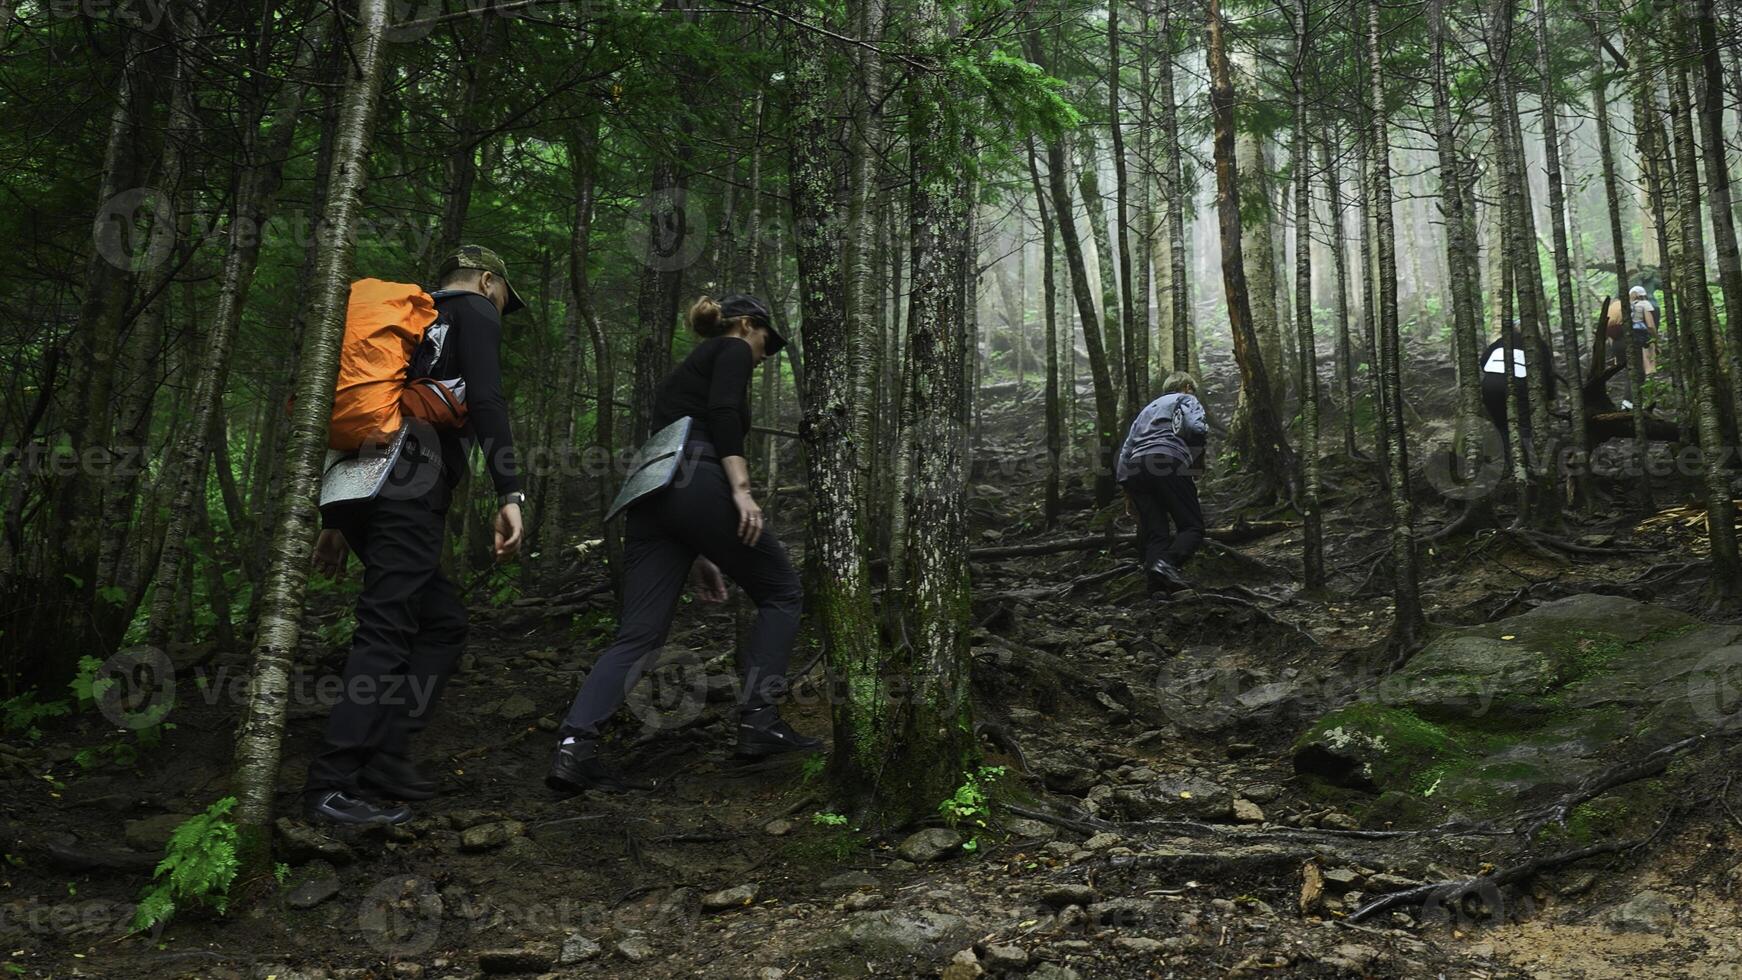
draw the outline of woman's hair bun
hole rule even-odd
[[[719,336],[725,332],[727,324],[722,317],[722,308],[718,301],[704,294],[691,307],[688,314],[688,321],[691,328],[696,334],[706,338]]]

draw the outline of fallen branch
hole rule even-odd
[[[1544,857],[1532,858],[1489,875],[1428,884],[1383,896],[1363,906],[1348,917],[1348,922],[1357,923],[1380,912],[1399,907],[1433,904],[1457,904],[1473,894],[1487,903],[1489,893],[1497,897],[1500,886],[1528,878],[1541,871],[1594,856],[1619,851],[1633,846],[1634,841],[1604,843]]]

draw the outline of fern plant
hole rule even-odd
[[[166,846],[165,856],[155,870],[154,881],[142,894],[132,925],[134,932],[146,931],[168,921],[179,911],[195,906],[210,907],[222,915],[227,909],[228,891],[238,871],[237,844],[238,832],[230,813],[238,801],[231,795],[216,801],[204,812],[182,823],[172,834]]]
[[[986,829],[991,815],[989,796],[990,786],[1004,775],[1006,770],[1001,766],[981,766],[976,771],[965,773],[964,783],[948,798],[940,804],[939,811],[948,826],[955,828],[966,823],[976,828],[962,847],[967,852],[977,851],[980,841],[979,832]]]

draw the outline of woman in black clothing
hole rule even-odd
[[[623,604],[617,636],[589,673],[562,725],[559,747],[545,783],[561,793],[593,789],[616,792],[631,788],[598,759],[598,728],[617,710],[662,647],[687,575],[704,601],[722,602],[726,594],[722,574],[738,583],[759,606],[748,648],[740,697],[737,751],[745,756],[817,750],[823,741],[798,734],[780,718],[774,699],[784,691],[789,655],[798,629],[801,600],[799,578],[778,539],[767,529],[751,490],[743,443],[750,427],[747,388],[753,368],[785,345],[772,326],[766,304],[749,295],[731,295],[719,302],[704,296],[689,311],[690,326],[706,340],[663,380],[657,392],[651,426],[656,431],[687,415],[692,421],[683,459],[673,484],[634,503],[627,510]]]

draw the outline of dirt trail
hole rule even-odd
[[[726,754],[732,654],[707,641],[741,626],[745,611],[685,605],[656,683],[610,734],[618,760],[662,785],[650,794],[557,800],[541,786],[555,721],[611,626],[608,599],[478,607],[467,659],[426,739],[445,790],[406,829],[328,839],[286,821],[287,883],[221,917],[190,913],[155,936],[120,936],[167,827],[222,794],[241,656],[215,656],[201,688],[184,681],[173,732],[135,764],[80,770],[73,754],[114,736],[87,717],[47,725],[41,742],[6,747],[4,942],[19,975],[162,977],[462,977],[489,974],[638,977],[979,976],[1088,977],[1357,976],[1738,976],[1737,823],[1683,813],[1641,852],[1546,872],[1495,910],[1467,906],[1389,911],[1357,925],[1348,914],[1386,891],[1481,873],[1498,845],[1483,835],[1367,836],[1341,802],[1295,776],[1288,750],[1307,722],[1355,692],[1350,676],[1385,630],[1390,609],[1370,573],[1383,542],[1375,492],[1364,469],[1344,460],[1329,467],[1333,598],[1302,595],[1291,579],[1298,531],[1209,551],[1191,572],[1204,594],[1159,604],[1144,597],[1124,554],[1087,551],[977,565],[973,677],[988,765],[1004,766],[992,823],[969,852],[944,824],[880,838],[834,823],[826,787],[802,759],[743,766]],[[1482,539],[1437,546],[1425,555],[1429,613],[1438,624],[1478,623],[1526,602],[1599,587],[1624,591],[1642,563],[1631,554],[1558,565],[1530,551]],[[1039,540],[1031,485],[1020,479],[975,489],[976,533],[983,544]],[[281,785],[288,810],[324,710],[313,695],[295,704]],[[818,669],[798,685],[787,716],[805,732],[827,733]],[[1694,534],[1672,521],[1640,544],[1680,549]],[[1211,524],[1226,523],[1236,485],[1211,483]],[[1017,430],[1021,413],[1005,405],[990,412],[989,441]],[[1095,534],[1091,514],[1081,512],[1044,538]],[[343,652],[327,645],[308,677],[339,669]],[[1619,546],[1634,540],[1620,525],[1588,529]],[[318,616],[331,623],[341,604],[330,596]],[[803,502],[778,505],[788,525]]]

